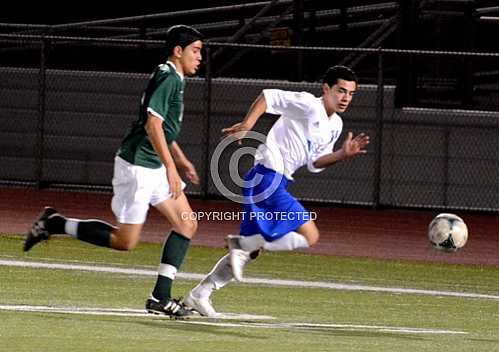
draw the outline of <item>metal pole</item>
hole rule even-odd
[[[463,108],[473,108],[473,103],[474,88],[473,85],[473,57],[463,57],[462,88],[462,104]],[[475,46],[474,39],[476,35],[475,15],[474,8],[475,4],[471,2],[465,4],[464,21],[465,34],[464,39],[465,51],[473,51]]]
[[[400,65],[399,69],[395,104],[397,107],[408,106],[412,106],[416,100],[416,79],[414,71],[415,64],[413,55],[404,55],[400,57]],[[414,41],[416,37],[416,21],[418,18],[418,8],[415,0],[399,0],[399,20],[400,32],[399,34],[400,48],[405,49],[414,49]]]
[[[375,145],[376,149],[375,156],[375,169],[373,193],[373,207],[377,209],[380,205],[381,179],[382,147],[383,135],[382,137],[383,127],[384,96],[384,87],[383,64],[383,54],[381,49],[378,54],[378,69],[377,82],[378,86],[377,90],[376,109],[376,138]]]
[[[211,126],[211,119],[212,79],[212,72],[211,67],[212,63],[211,56],[211,49],[209,45],[204,48],[206,48],[206,62],[205,81],[206,83],[204,93],[205,111],[204,115],[205,129],[205,137],[204,141],[205,145],[204,166],[204,170],[202,190],[202,198],[205,199],[207,198],[209,191],[210,159],[210,144],[211,138],[210,134]]]
[[[450,135],[450,129],[452,128],[447,125],[444,131],[444,156],[445,154],[444,163],[444,167],[443,174],[444,172],[443,181],[443,191],[442,198],[443,206],[446,207],[448,206],[449,190],[450,183],[449,179],[450,175],[449,171],[450,163],[449,149],[450,145],[449,143]]]
[[[47,49],[47,39],[42,38],[40,45],[40,67],[38,79],[38,118],[37,129],[36,154],[36,187],[40,190],[43,186],[43,177],[44,155],[44,137],[46,101],[46,71]]]
[[[303,46],[304,28],[304,4],[303,0],[294,0],[293,9],[293,40],[294,38],[293,46]],[[296,51],[296,64],[294,72],[293,77],[289,77],[295,81],[302,81],[304,77],[304,51]]]

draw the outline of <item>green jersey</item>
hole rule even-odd
[[[152,74],[147,86],[142,96],[140,107],[139,117],[133,124],[131,129],[122,142],[117,155],[132,164],[142,166],[149,168],[158,168],[163,164],[154,149],[145,129],[145,125],[148,118],[148,113],[154,115],[163,120],[162,126],[166,141],[169,145],[176,139],[180,131],[184,108],[183,99],[183,94],[185,83],[171,63],[167,63],[158,66]]]

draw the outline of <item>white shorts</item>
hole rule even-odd
[[[124,224],[141,224],[145,222],[150,204],[154,206],[170,198],[171,196],[169,184],[167,178],[165,166],[156,169],[152,169],[131,164],[116,155],[114,165],[114,173],[112,183],[113,187],[112,210],[118,222]],[[182,190],[186,184],[182,181]]]

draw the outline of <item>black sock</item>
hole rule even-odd
[[[54,214],[47,219],[45,223],[45,227],[47,231],[51,234],[66,234],[65,229],[66,219],[63,215]]]
[[[161,264],[165,264],[170,265],[179,270],[187,252],[190,243],[190,239],[172,230],[164,245],[161,260]],[[171,298],[171,291],[173,280],[173,278],[158,274],[157,280],[152,295],[153,297],[161,301],[167,300]]]
[[[111,247],[111,233],[115,228],[110,224],[100,220],[83,220],[78,222],[76,238],[82,241],[103,247]]]
[[[112,225],[100,220],[73,220],[78,222],[77,229],[76,238],[82,241],[103,247],[111,247],[111,234],[114,228]],[[51,234],[66,234],[65,227],[67,220],[64,216],[58,215],[52,215],[46,221],[46,229]]]

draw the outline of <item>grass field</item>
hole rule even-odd
[[[499,268],[412,262],[376,261],[366,259],[311,255],[300,253],[266,253],[247,269],[246,276],[255,282],[250,284],[233,283],[214,295],[213,302],[218,311],[234,314],[225,319],[196,318],[179,321],[144,314],[143,307],[155,280],[155,271],[161,251],[160,245],[142,244],[133,252],[120,252],[98,248],[60,237],[36,247],[27,255],[21,252],[23,237],[0,235],[0,351],[13,351],[246,351],[499,351]],[[196,274],[205,274],[224,252],[220,249],[192,247],[175,285],[175,295],[182,296],[196,284]]]

